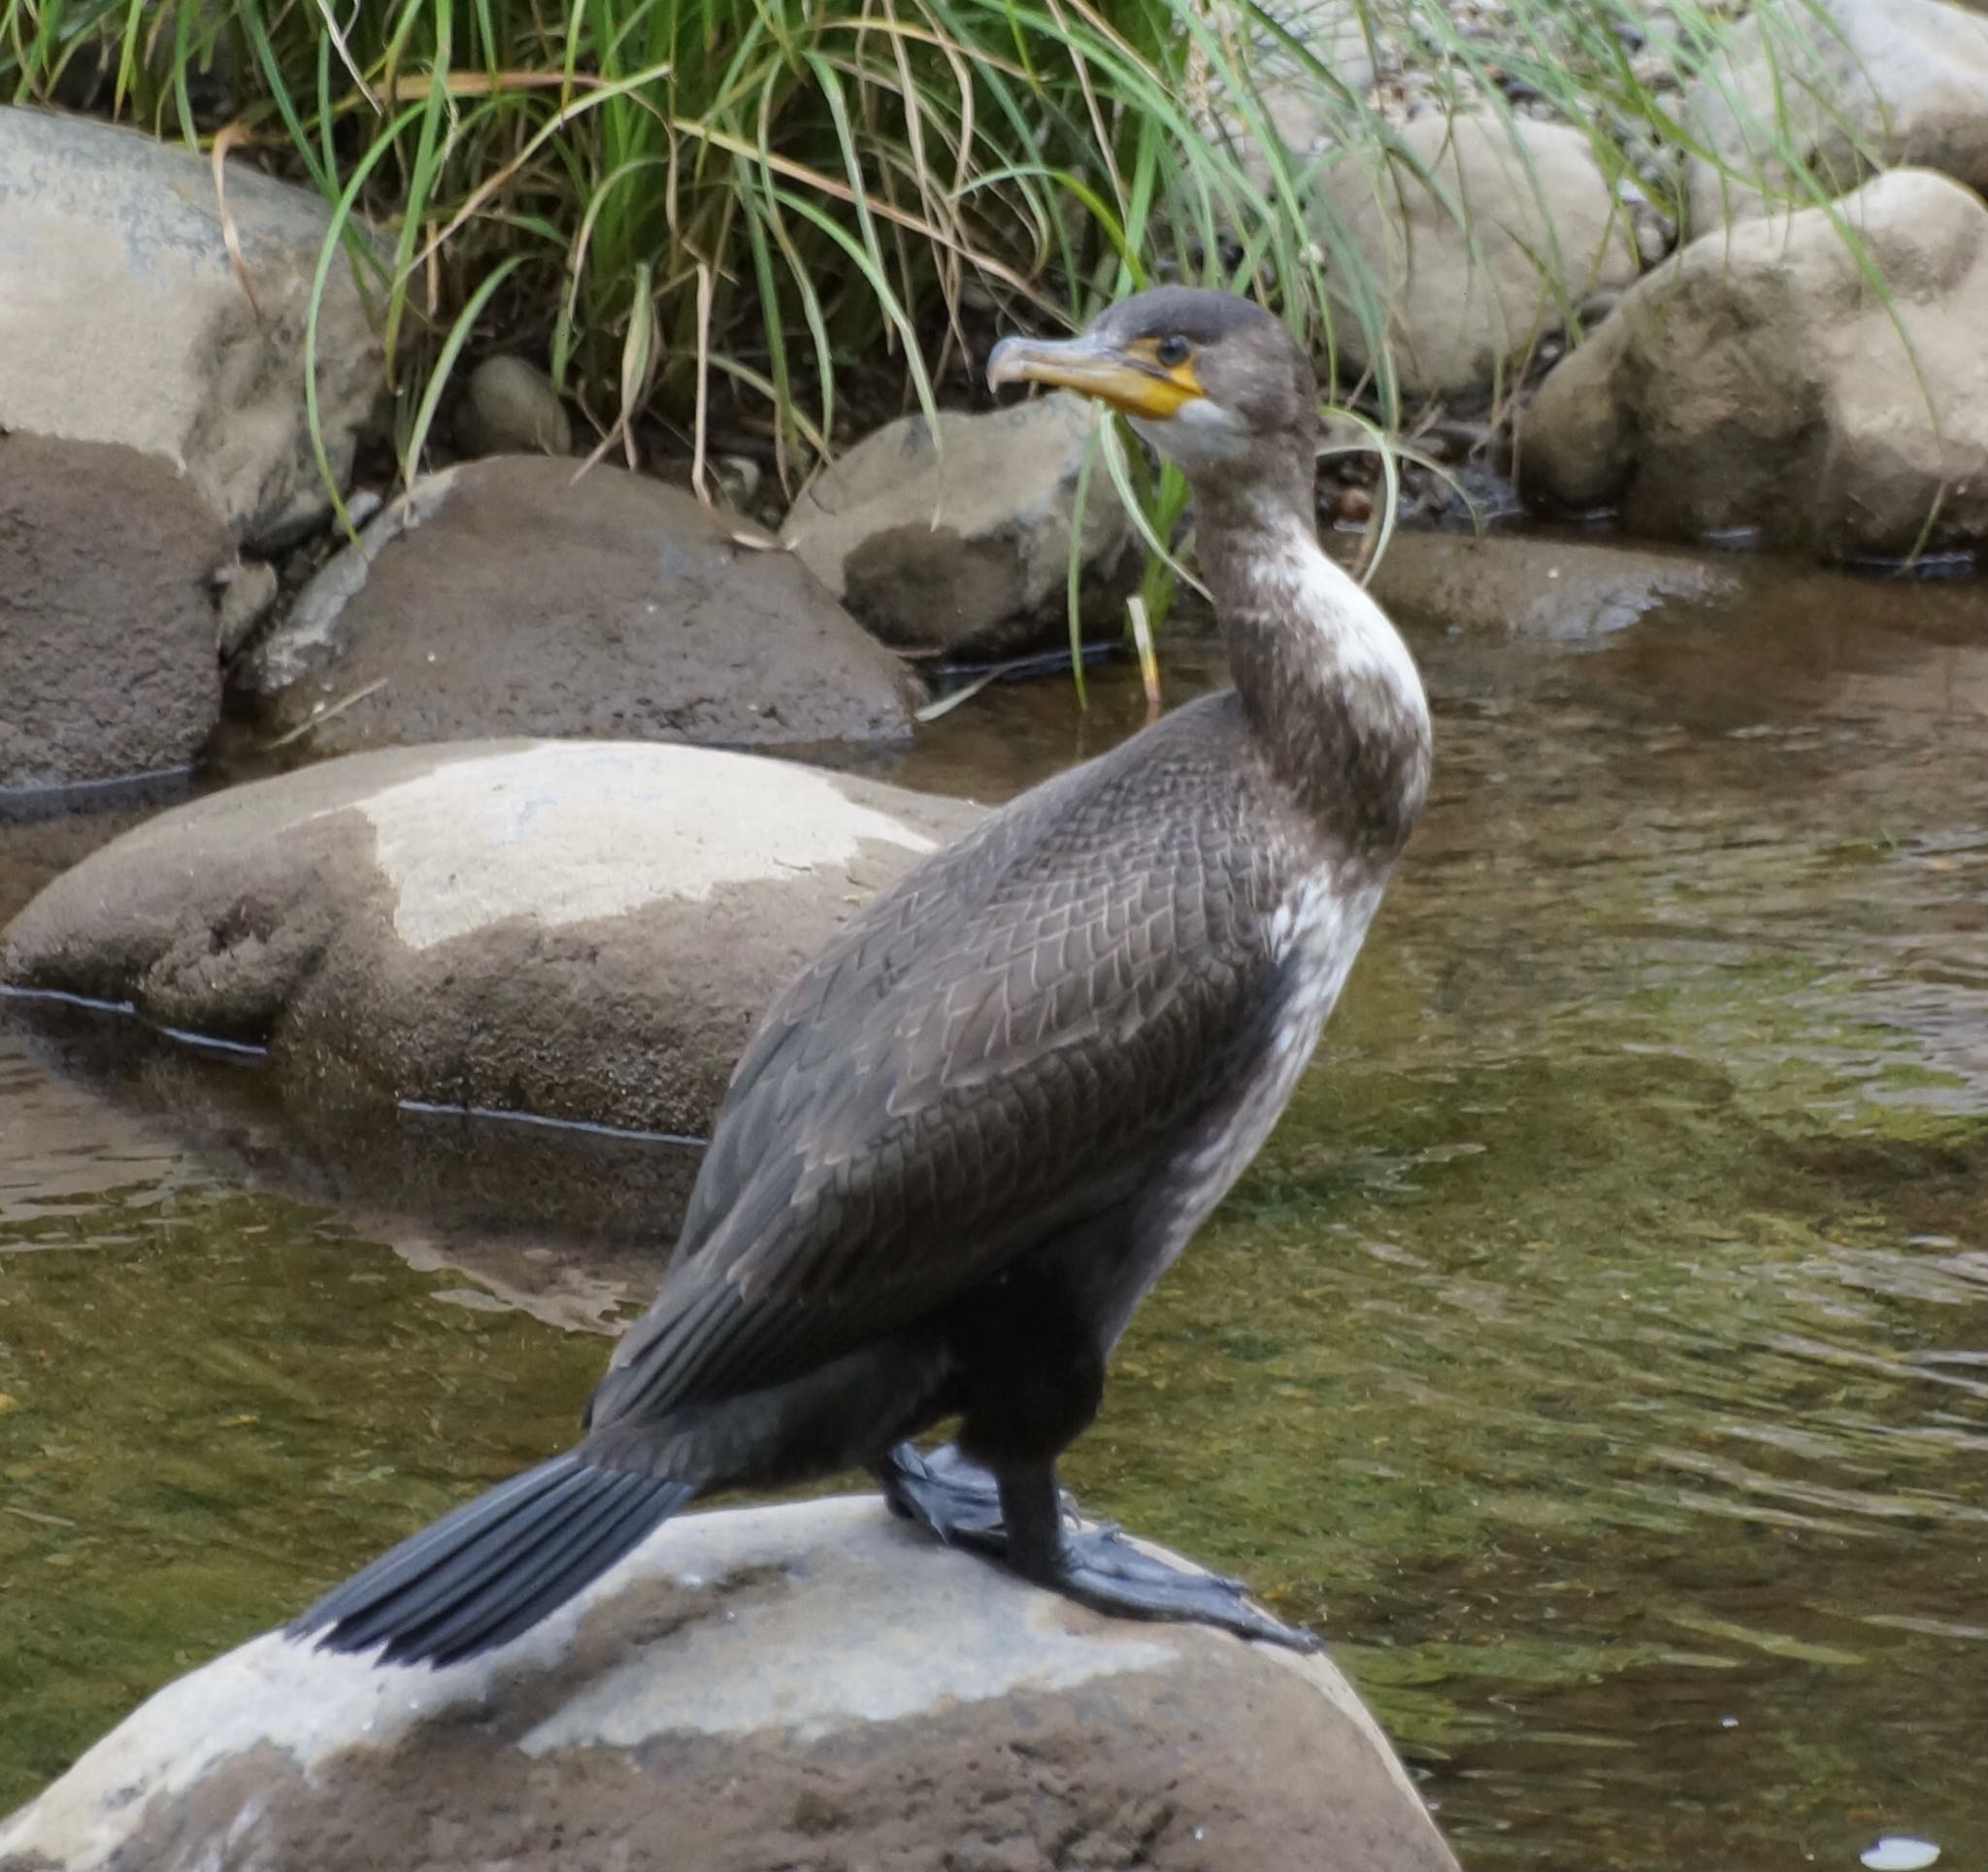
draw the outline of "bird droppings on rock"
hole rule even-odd
[[[340,1872],[416,1863],[432,1872],[570,1872],[580,1862],[633,1872],[763,1872],[770,1865],[922,1872],[971,1865],[1046,1872],[1077,1865],[1168,1872],[1455,1872],[1455,1864],[1384,1739],[1337,1670],[1203,1629],[1131,1624],[1085,1612],[912,1535],[871,1496],[685,1517],[662,1530],[575,1602],[509,1648],[429,1674],[387,1670],[268,1634],[177,1681],[145,1704],[0,1830],[0,1872],[239,1872],[284,1864]]]
[[[517,742],[379,751],[224,791],[149,820],[53,882],[0,937],[0,981],[132,1004],[153,1023],[272,1048],[272,1067],[290,1085],[335,1073],[379,1097],[508,1110],[679,1134],[702,1134],[751,1022],[779,985],[883,882],[979,818],[977,808],[790,763],[665,744]]]

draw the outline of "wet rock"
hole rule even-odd
[[[0,983],[129,1003],[154,1023],[271,1049],[271,1064],[287,1083],[334,1083],[342,1095],[486,1108],[678,1133],[702,1133],[751,1024],[775,992],[867,895],[977,818],[976,808],[789,763],[657,743],[506,742],[378,751],[215,794],[161,816],[99,851],[47,887],[0,937]]]
[[[1350,242],[1366,267],[1371,285],[1392,309],[1389,345],[1404,388],[1417,394],[1453,394],[1487,388],[1544,333],[1560,329],[1572,309],[1594,291],[1626,286],[1640,271],[1634,229],[1579,131],[1521,118],[1508,127],[1491,117],[1431,115],[1405,126],[1399,154],[1353,147],[1313,175],[1309,219],[1329,253]],[[1353,317],[1349,284],[1335,330],[1342,352],[1358,368],[1371,361]]]
[[[1520,485],[1530,500],[1563,509],[1616,508],[1631,531],[1686,540],[1740,529],[1769,544],[1803,548],[1824,557],[1907,553],[1938,503],[1931,544],[1966,544],[1988,537],[1988,359],[1979,341],[1979,308],[1988,301],[1988,209],[1971,192],[1931,171],[1898,170],[1881,177],[1839,204],[1891,294],[1888,308],[1827,213],[1819,208],[1702,237],[1631,290],[1596,335],[1550,373],[1522,419],[1517,442]]]
[[[1769,213],[1773,203],[1807,197],[1791,176],[1782,150],[1797,151],[1829,194],[1847,194],[1878,169],[1907,165],[1942,171],[1980,193],[1988,193],[1988,19],[1940,0],[1802,0],[1802,4],[1754,14],[1733,26],[1719,58],[1687,94],[1686,114],[1720,162],[1693,159],[1687,169],[1690,230],[1695,235]]]
[[[1451,627],[1563,639],[1591,638],[1621,628],[1669,601],[1703,603],[1736,594],[1742,585],[1740,571],[1688,556],[1604,543],[1559,541],[1533,536],[1396,532],[1370,582],[1370,590],[1392,613]]]
[[[861,1866],[865,1872],[1043,1872],[1061,1867],[1141,1867],[1145,1872],[1456,1872],[1454,1862],[1377,1727],[1331,1663],[1255,1648],[1212,1630],[1111,1621],[1023,1585],[967,1554],[936,1548],[867,1496],[688,1517],[665,1526],[574,1604],[494,1655],[431,1673],[385,1670],[264,1635],[161,1690],[0,1831],[3,1872],[228,1872],[307,1863],[316,1872],[418,1864],[428,1872],[563,1872],[582,1864],[634,1872],[764,1872],[770,1867]]]
[[[215,576],[233,556],[233,541],[199,490],[165,461],[120,446],[0,433],[0,789],[69,786],[170,769],[192,760],[217,719],[220,700]]]
[[[888,644],[949,652],[996,652],[1067,640],[1065,597],[1077,487],[1094,414],[1087,398],[1060,392],[989,413],[942,413],[938,447],[923,416],[901,418],[866,439],[803,491],[780,535],[801,561]],[[1093,601],[1086,609],[1116,623],[1110,582],[1129,563],[1134,533],[1100,462],[1087,485],[1080,549]]]
[[[132,131],[26,108],[0,108],[0,429],[129,446],[183,468],[244,544],[267,549],[311,528],[330,511],[311,444],[304,398],[303,347],[309,296],[329,217],[316,195],[275,182],[239,161],[227,164],[226,207],[239,240],[248,285],[232,264],[208,159]],[[317,396],[327,454],[340,483],[348,478],[357,438],[382,387],[381,352],[346,263],[333,266],[317,321]]]
[[[572,451],[572,430],[567,411],[548,378],[519,357],[501,355],[483,359],[470,374],[455,418],[455,436],[462,452],[471,455],[539,452],[564,457]]]
[[[586,471],[546,457],[501,456],[459,465],[428,478],[390,504],[308,584],[283,624],[250,654],[236,680],[267,701],[284,732],[311,725],[313,750],[331,753],[379,745],[517,733],[653,737],[739,745],[871,739],[908,732],[914,687],[900,662],[857,626],[800,563],[746,522],[706,509],[685,491],[602,464]]]

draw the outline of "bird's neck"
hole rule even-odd
[[[1426,794],[1431,728],[1425,692],[1408,649],[1380,609],[1318,545],[1309,460],[1284,483],[1255,476],[1228,486],[1196,487],[1200,565],[1224,627],[1232,671],[1248,720],[1272,769],[1329,847],[1384,866],[1405,844]]]

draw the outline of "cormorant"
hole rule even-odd
[[[1107,402],[1185,471],[1194,495],[1199,562],[1225,630],[1235,687],[1180,708],[1113,751],[1030,790],[873,897],[771,1006],[739,1061],[655,1302],[617,1346],[575,1447],[446,1516],[335,1588],[291,1627],[345,1652],[382,1646],[385,1661],[448,1663],[510,1640],[567,1600],[695,1496],[870,1465],[897,1511],[1089,1606],[1135,1616],[1207,1621],[1255,1638],[1312,1643],[1248,1602],[1239,1583],[1167,1565],[1110,1530],[1071,1526],[1053,1465],[1098,1410],[1107,1359],[1138,1303],[1265,1141],[1310,1053],[1425,796],[1430,719],[1413,660],[1380,610],[1319,548],[1314,516],[1316,384],[1305,353],[1272,314],[1220,291],[1167,287],[1126,298],[1067,342],[1006,338],[990,355],[988,382],[1071,386]],[[956,1446],[925,1457],[909,1439],[955,1416]]]

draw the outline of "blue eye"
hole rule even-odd
[[[1162,339],[1156,348],[1156,359],[1163,366],[1171,368],[1185,362],[1190,353],[1191,348],[1188,341],[1182,336],[1176,334]]]

